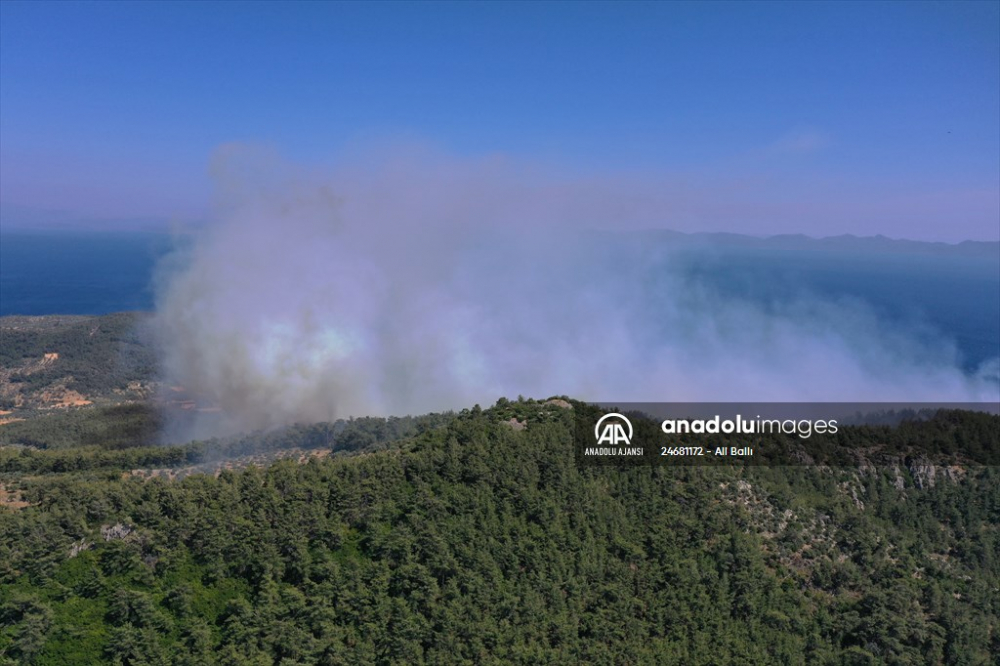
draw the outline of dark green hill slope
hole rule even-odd
[[[1000,650],[1000,471],[994,466],[965,466],[930,472],[918,466],[686,467],[580,468],[572,455],[574,410],[535,402],[502,403],[490,410],[469,409],[379,452],[188,477],[178,482],[123,476],[113,468],[68,473],[55,470],[14,477],[28,508],[0,512],[0,654],[12,663],[61,664],[510,664],[991,664]],[[512,428],[512,415],[527,427]]]

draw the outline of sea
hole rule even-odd
[[[883,318],[956,341],[964,369],[973,372],[983,363],[1000,357],[1000,245],[993,243],[962,247],[927,244],[879,244],[864,238],[847,241],[796,243],[783,242],[713,243],[710,250],[695,242],[677,255],[690,276],[721,292],[766,307],[806,288],[826,299],[860,301]],[[188,240],[164,232],[33,230],[0,230],[0,315],[99,314],[121,311],[152,311],[155,306],[155,284],[160,260]]]
[[[96,315],[122,311],[151,311],[154,306],[153,280],[157,264],[176,245],[170,234],[154,232],[84,232],[60,231],[0,231],[0,315],[86,314]]]

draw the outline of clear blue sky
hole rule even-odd
[[[635,180],[637,196],[654,197],[658,184],[680,196],[684,205],[662,213],[664,227],[768,233],[794,230],[815,235],[870,231],[892,236],[951,240],[1000,238],[1000,2],[561,3],[106,3],[20,2],[0,1],[0,203],[8,208],[55,208],[89,216],[204,216],[212,189],[207,166],[215,148],[232,140],[268,144],[294,163],[331,164],[359,145],[422,141],[456,162],[499,154],[521,163],[543,165],[548,178],[584,174],[594,182]]]

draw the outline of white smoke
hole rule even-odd
[[[944,343],[929,346],[885,325],[861,304],[829,302],[806,296],[773,308],[725,297],[694,279],[674,263],[669,248],[644,246],[624,234],[595,232],[586,184],[549,181],[501,162],[413,158],[370,162],[320,177],[304,174],[255,151],[230,146],[218,157],[219,217],[163,274],[155,321],[168,382],[181,385],[202,404],[221,407],[225,430],[234,431],[368,414],[407,414],[493,403],[499,396],[564,394],[583,399],[618,401],[872,401],[997,399],[996,381],[969,377],[956,367],[954,347]]]

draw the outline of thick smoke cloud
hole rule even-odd
[[[260,151],[231,147],[221,151],[214,166],[219,192],[218,219],[163,269],[156,320],[167,382],[183,386],[200,404],[222,408],[214,429],[233,431],[357,415],[418,413],[492,403],[497,397],[567,395],[584,399],[630,401],[973,400],[996,397],[996,380],[968,377],[955,366],[955,348],[940,340],[930,345],[882,322],[862,304],[823,301],[806,295],[767,306],[720,294],[685,270],[667,245],[651,245],[628,234],[593,229],[613,226],[614,199],[592,206],[602,191],[589,182],[565,181],[498,161],[452,160],[421,155],[363,160],[321,176],[301,172]],[[660,223],[670,226],[669,209]]]

